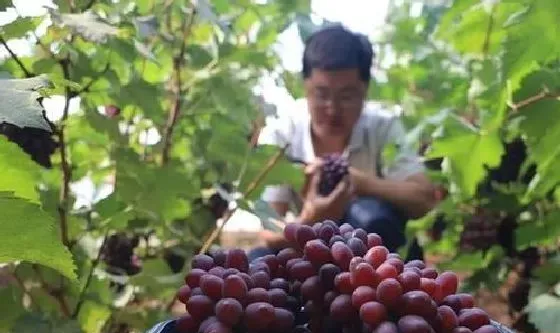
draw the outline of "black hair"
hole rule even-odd
[[[345,28],[341,25],[337,24],[321,29],[310,36],[306,41],[303,56],[303,68],[302,73],[304,80],[310,76],[313,69],[327,70],[358,69],[361,81],[368,83],[371,77],[371,69],[374,53],[371,44],[366,36],[352,32]]]

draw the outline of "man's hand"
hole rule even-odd
[[[318,188],[320,180],[320,162],[309,167],[306,171],[311,172],[310,179],[306,187],[306,193],[304,199],[304,203],[300,217],[302,223],[313,223],[327,219],[337,220],[343,217],[345,211],[349,203],[354,198],[354,193],[352,183],[349,177],[344,178],[328,196],[321,196],[318,192]]]

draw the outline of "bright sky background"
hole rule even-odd
[[[386,16],[389,0],[312,0],[312,11],[318,16],[330,21],[341,22],[350,29],[366,34],[372,37],[376,36],[383,24]],[[297,32],[297,28],[293,27],[281,35],[278,41],[277,49],[282,59],[284,67],[290,70],[299,70],[301,66],[301,59],[303,51],[303,45]],[[90,180],[85,179],[74,184],[73,189],[77,196],[77,206],[90,204],[94,201],[98,200],[112,192],[112,186],[105,187],[96,189]],[[265,78],[259,90],[268,102],[279,105],[289,102],[291,98],[285,89],[276,86],[272,78]],[[225,229],[239,231],[253,231],[260,229],[260,223],[254,216],[239,210],[231,219]],[[45,10],[42,6],[52,6],[52,0],[12,0],[19,14],[32,16],[44,14]],[[44,103],[48,117],[54,120],[60,117],[63,101],[62,97],[54,97]],[[30,50],[29,44],[25,41],[9,41],[9,46],[19,55],[28,54]],[[5,13],[0,13],[0,25],[14,20],[17,14],[12,10]],[[0,58],[7,56],[7,52],[0,46]],[[71,109],[76,110],[79,106],[78,101],[73,101]]]

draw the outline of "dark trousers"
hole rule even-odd
[[[362,197],[353,201],[349,206],[342,221],[348,223],[356,228],[361,228],[370,233],[377,233],[382,237],[384,244],[391,252],[395,252],[402,246],[406,244],[405,228],[407,222],[407,218],[390,204],[371,197]],[[423,252],[415,238],[409,248],[406,260],[419,259],[423,259]],[[258,247],[249,252],[249,260],[253,260],[260,257],[270,254],[275,254],[277,250],[264,247]]]

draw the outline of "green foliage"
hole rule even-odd
[[[0,263],[6,263],[7,273],[18,278],[0,290],[5,307],[0,325],[1,332],[113,332],[123,324],[139,332],[170,316],[167,306],[173,299],[188,267],[172,268],[166,259],[170,251],[179,253],[184,261],[198,251],[215,224],[218,212],[207,202],[217,183],[234,184],[233,192],[250,192],[248,197],[236,196],[239,206],[248,207],[266,182],[284,182],[299,186],[301,178],[284,158],[272,163],[279,149],[274,147],[250,148],[248,137],[264,114],[253,89],[263,72],[275,70],[279,60],[271,48],[278,35],[298,17],[310,13],[309,1],[230,2],[226,1],[138,1],[58,1],[41,16],[20,17],[0,27],[0,47],[7,48],[14,39],[26,39],[34,45],[30,55],[13,54],[0,63],[0,71],[10,73],[11,79],[0,80],[0,122],[51,132],[59,147],[51,159],[53,167],[46,170],[37,165],[17,146],[23,138],[0,139],[0,189],[1,227]],[[124,276],[109,270],[101,242],[117,232],[137,233],[143,241],[135,251],[144,263],[139,274]],[[111,194],[80,206],[73,190],[74,183],[90,179],[97,194],[108,181],[115,187]],[[42,101],[53,96],[63,96],[59,119],[51,126],[43,116]],[[126,284],[123,291],[112,290],[114,281]],[[0,10],[12,7],[11,1],[0,1]],[[138,300],[153,305],[136,307]],[[116,112],[111,114],[102,110],[109,106]]]

